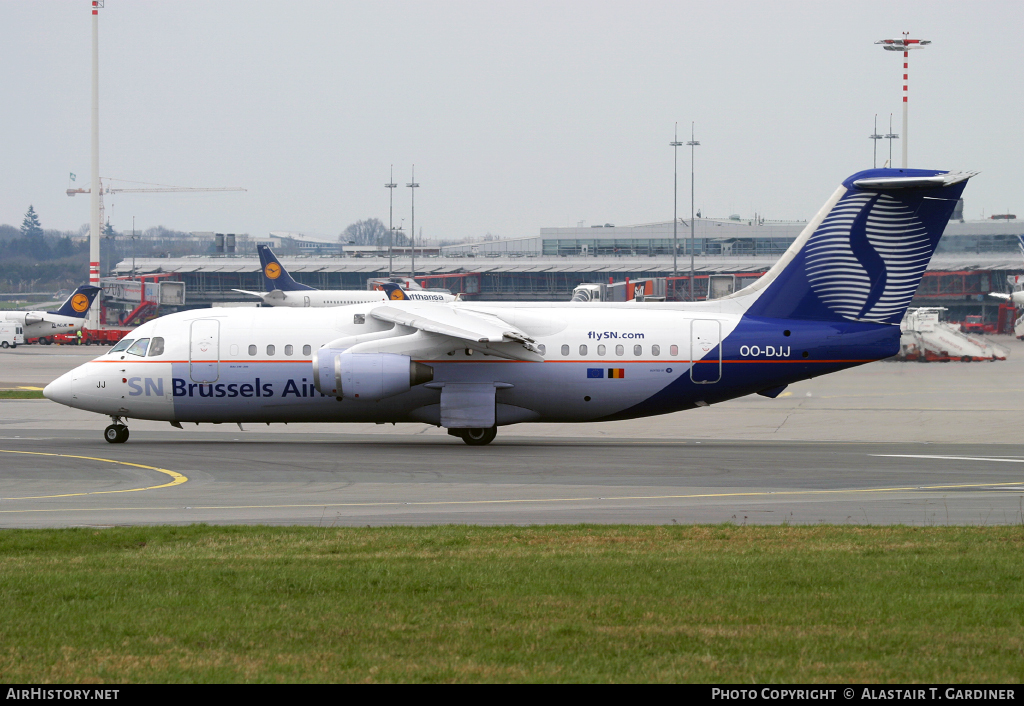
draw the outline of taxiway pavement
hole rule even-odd
[[[502,429],[492,446],[475,448],[424,425],[276,425],[269,427],[211,425],[175,430],[165,423],[132,421],[130,442],[111,446],[100,438],[107,419],[40,400],[0,401],[0,527],[181,523],[240,523],[346,525],[465,523],[492,524],[734,522],[738,523],[1011,524],[1024,522],[1024,450],[1017,444],[1024,345],[1005,337],[998,342],[1014,350],[1006,362],[930,364],[881,362],[794,385],[775,401],[753,396],[703,409],[648,419],[588,425],[522,425]],[[2,387],[44,383],[99,352],[87,349],[22,347],[3,355]]]

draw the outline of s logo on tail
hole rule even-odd
[[[930,241],[924,224],[899,200],[883,193],[848,192],[835,206],[808,241],[805,271],[812,290],[829,309],[847,319],[884,323],[909,305],[931,256]]]
[[[898,325],[911,301],[966,183],[975,172],[944,172],[932,170],[875,169],[857,173],[843,183],[775,265],[761,279],[731,297],[750,300],[746,315],[773,318]]]

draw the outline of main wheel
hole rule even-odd
[[[489,428],[474,428],[462,430],[461,437],[466,444],[471,445],[486,445],[493,441],[496,436],[497,430],[496,426]]]
[[[117,424],[110,424],[104,431],[104,438],[109,443],[123,443],[127,441],[129,437],[129,431],[126,426]]]

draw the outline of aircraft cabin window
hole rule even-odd
[[[634,345],[633,352],[634,356],[641,356],[642,354],[642,346],[638,344]]]
[[[113,353],[123,351],[127,349],[134,341],[134,339],[128,339],[126,338],[117,343],[108,353]]]
[[[658,345],[652,345],[651,350],[652,355],[655,356],[660,356],[660,346]]]
[[[678,346],[676,345],[671,345],[670,348],[670,355],[673,356],[677,356],[678,354]]]
[[[618,356],[622,356],[624,353],[624,349],[623,345],[619,344],[621,345],[616,345],[615,350],[615,355]]]
[[[164,338],[160,337],[154,337],[149,348],[148,355],[149,357],[153,357],[161,355],[164,353]]]
[[[561,354],[564,356],[568,356],[570,351],[569,346],[568,344],[563,344],[561,347]]]
[[[274,345],[273,344],[269,344],[266,349],[266,352],[268,356],[274,356],[276,351],[276,349]]]
[[[307,344],[303,346],[302,353],[305,357],[311,355],[311,345]]]
[[[293,347],[290,343],[285,346],[284,352],[286,356],[292,356],[293,354]]]
[[[257,353],[257,346],[255,345],[249,345],[248,348],[248,354],[251,356],[255,356]]]
[[[147,337],[142,339],[138,339],[127,351],[128,354],[144,357],[146,353],[150,341]]]
[[[606,354],[606,347],[604,344],[600,344],[597,348],[597,355],[601,356],[605,356]]]
[[[579,352],[581,356],[586,356],[588,352],[588,346],[584,344],[579,346]]]
[[[542,356],[546,354],[546,345],[544,344],[540,344],[536,347],[538,347],[539,352]]]

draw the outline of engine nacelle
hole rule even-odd
[[[414,386],[433,380],[433,367],[410,360],[410,356],[386,353],[350,354],[332,349],[321,349],[313,356],[314,386],[325,395],[365,401],[377,401],[406,392]]]

